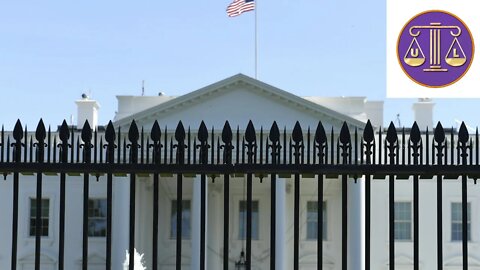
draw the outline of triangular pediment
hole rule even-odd
[[[320,119],[327,130],[333,128],[338,130],[345,120],[352,127],[363,128],[364,123],[358,120],[302,98],[242,74],[239,74],[185,95],[170,100],[142,111],[115,121],[115,125],[127,129],[133,119],[139,125],[148,130],[156,119],[161,126],[167,126],[173,130],[181,119],[185,127],[191,127],[194,131],[203,120],[208,127],[222,128],[227,119],[232,127],[238,127],[243,130],[251,119],[257,128],[261,126],[268,130],[275,120],[279,127],[285,127],[290,130],[298,120],[304,129],[310,126],[313,130],[317,125]]]

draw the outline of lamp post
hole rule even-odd
[[[245,258],[245,254],[243,250],[242,250],[240,254],[240,257],[238,261],[236,262],[235,263],[235,270],[245,270],[247,265],[246,259]]]

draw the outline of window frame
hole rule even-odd
[[[394,213],[394,239],[395,241],[404,242],[413,241],[413,205],[412,201],[404,200],[398,200],[394,201]],[[401,219],[397,219],[397,215],[396,217],[398,206],[397,208],[397,204],[406,204],[408,203],[409,205],[409,209],[410,213],[409,217],[410,216],[409,220]],[[409,234],[408,238],[399,238],[397,237],[397,233],[396,224],[400,223],[404,224],[409,223]]]
[[[251,241],[257,241],[261,239],[260,232],[261,228],[260,224],[261,220],[260,221],[261,217],[260,213],[261,209],[260,199],[256,198],[252,198],[252,237]],[[236,240],[243,241],[247,240],[246,239],[246,226],[245,229],[245,237],[242,236],[242,225],[241,221],[242,221],[240,217],[241,215],[240,207],[242,202],[245,202],[245,208],[246,208],[246,203],[248,201],[241,198],[238,200],[236,200],[237,209],[236,214],[237,212],[237,222],[238,230],[236,236]],[[257,222],[255,223],[253,219],[255,219],[254,218],[253,212],[254,213],[253,205],[256,201],[257,205]],[[257,237],[255,238],[253,237],[254,235],[254,228],[256,228],[257,232]],[[245,227],[246,225],[246,209],[245,210]],[[254,227],[254,225],[255,224],[258,226]]]
[[[89,229],[87,233],[89,238],[98,239],[106,238],[107,234],[108,234],[107,229],[107,219],[108,211],[107,198],[103,197],[90,197],[88,200],[88,211],[87,216],[88,222],[88,226],[89,228],[91,219],[100,220],[104,220],[105,222],[105,235],[90,235],[90,231]],[[104,201],[105,203],[105,216],[103,217],[91,217],[90,214],[90,202],[92,201]]]
[[[461,210],[462,210],[461,206],[462,202],[460,201],[451,201],[450,204],[450,212],[449,210],[450,218],[450,241],[454,243],[461,243],[462,241],[462,236],[458,239],[453,239],[453,228],[454,223],[459,225],[462,226],[462,221],[461,219],[457,221],[454,222],[453,217],[453,212],[454,210],[453,205],[455,204],[460,206],[460,211],[459,216],[461,216]],[[467,201],[467,235],[468,239],[467,242],[472,242],[472,217],[473,211],[472,207],[473,203],[471,201]]]
[[[309,203],[313,203],[318,205],[318,201],[313,199],[311,200],[306,200],[305,205],[305,240],[308,241],[316,241],[318,237],[318,231],[316,231],[317,236],[313,237],[309,237],[308,226],[308,222],[312,222],[316,225],[314,226],[315,230],[318,228],[318,215],[316,220],[314,221],[309,221],[309,206],[308,208]],[[323,241],[327,241],[328,239],[328,204],[326,199],[324,199],[322,203],[323,226],[322,242]],[[314,212],[317,213],[317,211]]]
[[[36,238],[35,232],[32,236],[32,229],[36,230],[34,229],[36,228],[32,228],[32,220],[36,220],[36,212],[32,217],[32,208],[34,205],[32,202],[35,201],[35,206],[36,208],[36,202],[37,198],[29,195],[27,204],[28,210],[28,221],[26,230],[27,232],[27,236],[30,238]],[[41,235],[42,238],[48,238],[52,237],[52,200],[49,196],[45,196],[40,199],[43,200],[48,200],[48,213],[47,217],[44,217],[41,214],[41,221],[42,219],[47,218],[48,223],[47,224],[47,235]],[[42,208],[44,205],[42,201],[42,203]]]
[[[173,218],[173,211],[175,206],[175,212],[176,210],[176,206],[177,200],[175,197],[174,199],[170,199],[169,216],[169,220],[170,220],[169,224],[168,239],[171,240],[176,240],[176,216],[175,214],[175,218]],[[192,200],[189,198],[182,198],[182,214],[185,209],[184,204],[187,200],[188,201],[190,213],[189,214],[189,224],[188,222],[190,236],[189,234],[187,239],[184,235],[185,230],[182,230],[182,240],[186,241],[190,241],[192,238],[192,225],[193,217]],[[173,225],[175,221],[175,226],[173,226]],[[182,221],[183,223],[183,218]]]

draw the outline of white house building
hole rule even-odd
[[[364,97],[300,97],[244,75],[239,74],[181,96],[118,96],[118,110],[113,120],[114,125],[126,132],[133,119],[148,134],[155,120],[172,133],[180,120],[195,133],[202,119],[206,125],[220,130],[227,119],[231,126],[243,131],[250,119],[257,126],[268,130],[274,121],[289,134],[298,120],[304,129],[310,126],[313,130],[321,119],[326,131],[338,133],[344,122],[361,130],[368,119],[377,130],[383,123],[383,101],[369,101]],[[245,244],[245,176],[236,176],[231,179],[230,194],[230,211],[229,250],[223,248],[223,183],[221,175],[214,181],[208,181],[207,206],[206,269],[213,270],[222,269],[222,255],[228,251],[232,270]],[[199,269],[200,217],[200,186],[199,175],[185,175],[183,191],[183,232],[182,269]],[[338,178],[325,180],[323,210],[324,220],[323,243],[323,269],[341,269],[341,183]],[[444,183],[443,211],[444,269],[460,269],[462,264],[461,255],[461,194],[459,180],[449,180]],[[159,191],[159,242],[158,269],[175,269],[176,183],[173,176],[162,174]],[[293,179],[285,177],[278,179],[276,189],[276,269],[291,269],[293,258]],[[255,177],[253,190],[252,269],[268,269],[270,252],[270,184]],[[58,261],[59,196],[59,176],[45,175],[43,188],[41,269],[56,269]],[[395,199],[396,269],[412,269],[413,255],[412,180],[408,179],[396,182]],[[69,174],[67,184],[65,269],[81,269],[83,177]],[[300,216],[300,269],[316,269],[317,259],[316,255],[317,187],[315,178],[304,176],[301,183]],[[104,269],[105,260],[106,202],[106,179],[102,175],[98,180],[92,176],[90,180],[89,221],[92,227],[89,231],[89,269]],[[19,269],[33,269],[35,233],[35,177],[21,174],[19,201],[18,254]],[[372,244],[371,269],[388,269],[388,187],[385,180],[374,180],[372,186]],[[436,199],[429,190],[435,190],[436,180],[422,180],[420,184],[420,269],[436,269]],[[152,176],[145,175],[137,177],[136,196],[135,248],[144,255],[147,270],[152,268],[152,217],[153,191]],[[348,182],[348,225],[349,269],[363,269],[364,251],[364,181]],[[113,269],[122,269],[128,244],[130,189],[127,178],[117,175],[114,179],[113,202]],[[468,205],[469,213],[469,269],[480,269],[480,240],[479,189],[469,182]],[[1,218],[0,223],[0,269],[10,269],[11,218]],[[98,127],[99,104],[85,96],[76,102],[78,107],[78,127],[86,120]],[[413,104],[415,119],[422,130],[433,127],[433,102],[427,98]],[[0,181],[0,200],[4,217],[11,217],[12,181]],[[97,127],[101,137],[104,129]]]

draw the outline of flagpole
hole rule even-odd
[[[257,18],[258,0],[255,0],[255,79],[258,79],[258,71],[257,67],[258,57],[258,43],[257,26]]]

